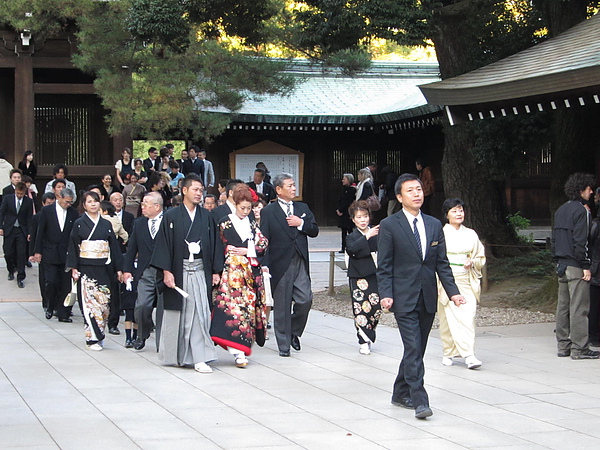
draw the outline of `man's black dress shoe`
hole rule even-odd
[[[416,407],[415,412],[415,417],[419,419],[424,419],[433,415],[432,411],[428,405],[420,405]]]
[[[17,283],[18,288],[24,288],[25,286],[23,281],[22,280],[18,280]]]
[[[284,357],[290,357],[290,352],[289,350],[285,351],[287,350],[280,350],[279,352],[279,356]]]
[[[392,405],[401,407],[409,409],[415,409],[414,405],[411,398],[409,397],[404,397],[397,400],[392,399],[391,404],[392,402]]]
[[[134,346],[134,345],[132,341],[133,340],[127,339],[125,344],[125,348],[133,348]]]
[[[120,335],[120,330],[118,328],[114,327],[109,329],[109,334],[114,335]]]
[[[73,323],[73,320],[70,318],[59,318],[58,320],[59,322],[68,323]]]
[[[294,335],[292,335],[291,343],[292,349],[293,347],[296,351],[300,351],[301,350],[301,346],[299,337]]]
[[[49,320],[53,317],[53,315],[52,311],[48,310],[46,310],[45,314],[45,318]]]
[[[145,339],[137,338],[133,344],[133,348],[136,350],[142,350],[145,346]]]
[[[567,357],[571,355],[571,351],[569,350],[565,350],[561,351],[558,351],[557,356],[560,357]]]
[[[13,281],[15,278],[14,273],[9,273],[8,276],[8,281]]]

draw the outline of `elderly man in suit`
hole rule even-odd
[[[70,273],[65,271],[65,266],[68,246],[73,225],[79,216],[77,210],[71,206],[74,200],[74,194],[69,188],[65,188],[56,193],[56,202],[41,209],[38,222],[34,248],[34,260],[41,264],[44,281],[44,291],[47,304],[45,318],[50,320],[56,310],[59,322],[71,323],[70,312],[71,308],[64,307],[63,302],[69,288]]]
[[[27,242],[29,234],[29,228],[33,214],[33,201],[25,195],[27,190],[25,183],[20,182],[16,184],[14,194],[4,195],[0,209],[0,236],[4,237],[3,249],[8,271],[8,281],[14,280],[14,273],[17,272],[17,284],[19,288],[24,288],[24,280],[26,276],[25,269],[27,259]]]
[[[141,205],[143,216],[136,219],[129,241],[124,261],[124,271],[123,280],[125,284],[133,278],[133,283],[137,291],[137,298],[135,302],[134,316],[138,329],[138,335],[133,345],[134,349],[141,350],[145,347],[145,342],[149,337],[153,327],[152,312],[159,295],[158,285],[159,281],[158,270],[150,264],[154,249],[156,235],[162,222],[163,208],[163,198],[158,192],[150,192],[145,195]],[[133,264],[137,259],[137,265]]]
[[[427,393],[424,387],[424,366],[423,359],[429,334],[434,318],[437,306],[437,274],[449,298],[458,306],[465,303],[465,299],[460,295],[447,259],[445,241],[441,223],[433,217],[422,214],[420,210],[424,197],[420,180],[414,174],[404,174],[399,177],[395,186],[397,198],[402,205],[402,210],[382,221],[380,225],[377,279],[382,308],[391,310],[394,314],[397,322],[404,348],[404,353],[394,385],[392,399],[392,404],[415,410],[415,418],[424,419],[432,415]]]
[[[308,237],[317,237],[319,230],[313,214],[305,203],[292,201],[296,196],[296,186],[292,174],[280,173],[274,179],[274,185],[279,200],[266,206],[261,212],[261,230],[269,242],[263,265],[268,266],[272,277],[271,281],[274,303],[274,326],[280,357],[290,357],[290,345],[297,351],[301,350],[300,338],[305,328],[312,303],[312,294],[309,270]]]

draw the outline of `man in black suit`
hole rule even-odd
[[[204,161],[197,157],[197,155],[200,150],[196,145],[192,145],[188,151],[188,159],[184,161],[183,165],[182,170],[183,175],[186,176],[190,173],[195,173],[199,175],[203,186],[205,186],[204,173]]]
[[[30,262],[36,262],[35,253],[35,246],[39,221],[41,217],[40,211],[33,216],[30,228],[29,255],[28,254]],[[40,263],[38,266],[38,278],[41,298],[42,298],[43,311],[47,310],[48,303],[45,291],[45,281],[43,267]],[[42,208],[51,204],[54,204],[56,200],[55,194],[50,192],[42,194],[41,203]]]
[[[218,206],[211,211],[216,223],[219,224],[222,219],[230,214],[234,213],[236,209],[235,203],[233,201],[233,191],[235,187],[239,184],[244,184],[243,180],[237,179],[230,179],[227,183],[225,189],[225,193],[227,197],[227,201],[223,204]],[[253,213],[250,213],[250,218],[253,218]]]
[[[148,176],[154,171],[158,171],[160,168],[161,159],[158,158],[159,152],[155,147],[150,147],[148,150],[148,157],[143,162],[143,167]]]
[[[377,276],[382,308],[391,310],[395,316],[404,346],[404,353],[394,385],[392,400],[392,404],[415,410],[415,418],[424,419],[433,414],[429,406],[428,396],[423,384],[424,368],[423,358],[429,334],[437,307],[437,274],[449,298],[458,306],[465,303],[465,299],[460,295],[447,259],[445,241],[441,223],[433,217],[422,214],[420,210],[424,197],[421,183],[417,176],[408,173],[399,177],[395,186],[396,197],[404,209],[383,220],[380,225],[378,248],[378,265]]]
[[[265,182],[266,171],[261,168],[257,168],[254,172],[253,178],[253,182],[249,182],[248,185],[254,190],[259,193],[264,195],[267,203],[276,200],[276,193],[274,187],[269,183]]]
[[[312,294],[309,270],[308,237],[317,237],[319,230],[313,214],[305,203],[292,201],[296,196],[296,187],[292,174],[282,173],[273,178],[278,200],[266,206],[261,212],[261,230],[270,242],[263,263],[269,268],[274,302],[274,327],[280,356],[286,357],[290,356],[290,346],[300,352],[300,338],[305,328],[312,303]]]
[[[107,323],[110,335],[120,335],[120,331],[118,327],[121,310],[121,299],[123,295],[134,295],[131,293],[122,289],[123,285],[115,278],[113,281],[112,291],[115,294],[111,297],[109,317]],[[127,211],[123,210],[124,200],[123,195],[119,192],[113,192],[109,198],[111,204],[115,207],[116,215],[120,220],[126,232],[130,234],[132,230],[135,217]],[[119,237],[118,240],[122,253],[125,254],[127,250],[127,244],[124,243],[122,238]]]
[[[8,281],[13,280],[15,271],[17,272],[17,283],[19,288],[24,288],[25,270],[27,259],[27,242],[29,234],[29,229],[33,214],[33,202],[30,198],[25,196],[27,188],[24,183],[20,182],[15,186],[14,194],[3,195],[2,205],[0,207],[0,236],[4,236],[4,243],[3,247],[8,273]]]
[[[41,264],[44,280],[45,297],[48,303],[45,316],[49,321],[56,310],[59,322],[71,323],[70,313],[71,309],[64,306],[63,302],[70,288],[70,273],[65,271],[65,266],[68,246],[73,225],[79,216],[77,210],[71,206],[74,200],[74,194],[68,187],[58,192],[55,203],[44,207],[40,210],[34,247],[34,260]]]
[[[155,238],[162,222],[163,202],[162,196],[154,191],[145,195],[141,205],[143,217],[137,218],[129,240],[128,249],[124,259],[124,271],[123,280],[125,284],[133,278],[133,286],[137,292],[137,299],[135,303],[134,318],[138,328],[138,336],[132,346],[137,350],[142,350],[145,346],[145,342],[149,337],[153,326],[152,313],[159,296],[159,291],[158,287],[160,278],[157,269],[150,264],[154,249]],[[137,266],[133,265],[137,257]]]

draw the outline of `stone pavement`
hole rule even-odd
[[[432,333],[426,357],[426,382],[434,415],[426,421],[415,420],[413,412],[390,405],[390,394],[402,349],[397,330],[381,326],[371,356],[359,355],[352,320],[312,311],[302,343],[304,349],[288,358],[279,358],[273,338],[254,352],[246,369],[236,369],[230,355],[219,349],[214,373],[206,376],[189,369],[161,365],[153,348],[153,337],[141,353],[123,348],[124,336],[108,336],[104,352],[95,353],[85,350],[81,315],[77,312],[71,325],[46,320],[37,298],[35,271],[30,269],[26,289],[17,289],[16,283],[6,281],[4,269],[0,269],[0,448],[96,448],[293,449],[352,448],[445,449],[476,448],[494,449],[593,448],[600,443],[600,361],[573,361],[569,358],[557,358],[552,323],[478,329],[478,357],[485,363],[479,371],[469,371],[462,363],[449,367],[441,366],[441,345],[436,331]],[[6,301],[18,298],[31,301]]]

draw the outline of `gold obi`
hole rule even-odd
[[[80,245],[80,257],[87,259],[108,259],[110,256],[110,250],[108,241],[104,240],[83,240]]]

